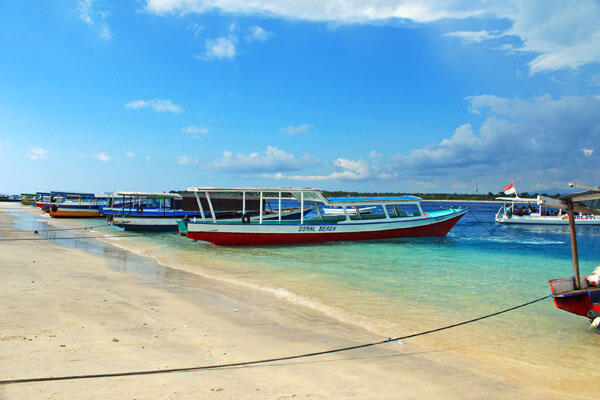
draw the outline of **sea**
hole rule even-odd
[[[90,235],[107,237],[103,241],[66,239],[56,240],[57,244],[78,248],[100,255],[110,254],[107,248],[125,249],[175,269],[271,294],[275,301],[289,302],[321,312],[344,323],[360,326],[383,338],[404,336],[445,326],[489,314],[545,296],[550,293],[549,279],[572,275],[572,261],[568,226],[510,226],[497,224],[493,218],[502,204],[490,202],[446,202],[422,201],[424,212],[451,207],[469,208],[468,212],[445,237],[262,247],[221,247],[191,240],[174,233],[129,233],[105,224],[102,220],[53,220],[37,212],[14,212],[16,229],[41,230],[89,226],[90,230],[39,232],[49,239]],[[598,381],[600,377],[597,361],[600,354],[600,333],[591,327],[588,320],[555,308],[551,298],[522,308],[473,323],[407,340],[432,349],[450,351],[493,364],[518,379],[542,382],[550,388],[563,388],[569,385]],[[577,229],[580,269],[582,273],[590,273],[600,262],[600,226],[582,226]]]

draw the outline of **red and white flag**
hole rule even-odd
[[[504,193],[507,195],[514,194],[516,195],[517,193],[514,184],[510,184],[504,188]]]

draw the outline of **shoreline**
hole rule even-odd
[[[1,364],[10,363],[13,369],[2,368],[13,377],[66,373],[73,364],[60,353],[66,349],[82,366],[78,373],[100,372],[99,367],[115,370],[136,370],[142,365],[161,369],[164,365],[148,365],[149,360],[170,360],[169,367],[179,367],[265,358],[315,351],[377,341],[383,339],[357,327],[342,323],[311,309],[247,288],[212,281],[199,275],[160,265],[153,259],[120,249],[102,257],[47,241],[7,242],[0,253],[4,259],[0,265],[11,277],[1,285],[14,309],[29,313],[34,326],[41,320],[61,337],[76,344],[74,350],[50,346],[54,339],[33,334],[20,322],[20,318],[6,311],[1,319],[8,322],[0,331],[2,354]],[[212,386],[224,398],[290,398],[294,395],[304,395],[309,398],[400,398],[423,397],[464,398],[500,398],[515,394],[532,398],[565,397],[505,377],[498,368],[445,351],[428,349],[409,343],[391,343],[368,349],[259,367],[145,377],[117,378],[126,390],[116,396],[167,398],[174,393],[165,389],[166,384],[175,384],[184,390],[182,397],[211,392],[206,389]],[[12,398],[27,397],[49,388],[60,398],[73,398],[84,387],[94,387],[99,397],[115,397],[112,379],[90,381],[0,386],[0,397]],[[42,304],[62,303],[64,307],[55,311],[56,319],[69,322],[56,328],[34,306]],[[36,368],[27,368],[41,356],[50,363],[35,374]],[[92,290],[99,298],[86,298],[84,308],[80,303],[88,294],[84,289],[92,282],[96,287]],[[0,211],[0,226],[12,226],[12,217]],[[48,285],[40,291],[34,283],[53,280],[60,285]],[[124,315],[138,323],[128,324],[114,317]],[[155,342],[170,330],[175,337]],[[40,259],[33,263],[25,259],[27,254]],[[127,343],[128,352],[114,351]],[[202,363],[190,355],[203,354]],[[257,387],[254,392],[246,392],[247,387]],[[107,333],[107,325],[116,328]],[[110,312],[101,310],[109,305]],[[72,329],[77,335],[67,335]],[[74,297],[64,298],[68,292]]]

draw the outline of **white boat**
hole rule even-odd
[[[420,198],[413,196],[390,197],[340,198],[327,199],[319,189],[279,188],[220,188],[194,187],[187,190],[196,194],[200,210],[204,211],[199,197],[201,193],[208,201],[210,212],[208,217],[201,213],[202,217],[193,219],[187,222],[187,237],[196,240],[205,241],[218,245],[268,245],[360,240],[386,239],[408,237],[445,236],[456,223],[468,210],[456,209],[440,210],[426,213],[421,209]],[[246,198],[247,193],[258,193],[262,210],[262,205],[265,200],[278,200],[278,219],[266,220],[261,210],[257,222],[243,217],[241,221],[223,221],[217,219],[211,201],[210,193],[242,193],[242,199]],[[302,212],[299,220],[286,220],[282,218],[281,203],[284,195],[289,196],[299,202],[302,210],[308,203],[314,207],[315,217],[306,219]],[[339,207],[343,210],[343,215],[325,216],[321,209]],[[352,208],[372,207],[368,213],[350,213]],[[245,214],[245,202],[241,213]],[[274,194],[278,197],[266,197]]]
[[[521,224],[544,225],[569,225],[569,216],[565,211],[551,207],[548,202],[544,203],[541,196],[534,198],[523,198],[516,196],[514,197],[499,197],[495,199],[504,201],[503,205],[498,211],[495,218],[496,222],[503,224]],[[579,213],[573,217],[576,225],[600,225],[600,216],[582,213]]]

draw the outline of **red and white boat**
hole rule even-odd
[[[187,237],[196,240],[204,241],[219,245],[272,245],[340,241],[348,241],[436,236],[445,236],[468,210],[455,208],[424,213],[421,207],[420,198],[414,196],[386,197],[326,198],[319,189],[277,188],[222,188],[194,187],[187,190],[196,194],[202,217],[193,219],[187,222]],[[277,202],[280,218],[267,220],[261,212],[257,220],[252,220],[245,215],[245,206],[241,211],[244,216],[239,221],[223,221],[216,218],[210,199],[210,194],[233,193],[242,193],[243,199],[248,194],[258,194],[261,204],[260,211],[264,201]],[[302,210],[307,206],[313,206],[312,218],[301,213],[299,220],[286,220],[282,219],[282,200],[294,199]],[[200,192],[208,201],[209,209],[206,217],[199,199]],[[322,210],[335,208],[343,210],[341,215],[326,215]]]
[[[551,291],[556,307],[577,315],[581,315],[590,319],[594,327],[600,326],[600,266],[595,269],[593,273],[581,275],[579,269],[578,250],[576,236],[576,220],[573,215],[577,212],[600,216],[600,187],[570,183],[571,187],[583,189],[588,191],[563,196],[557,199],[540,196],[538,200],[539,206],[544,205],[555,208],[567,210],[570,231],[573,269],[573,276],[549,280]]]

